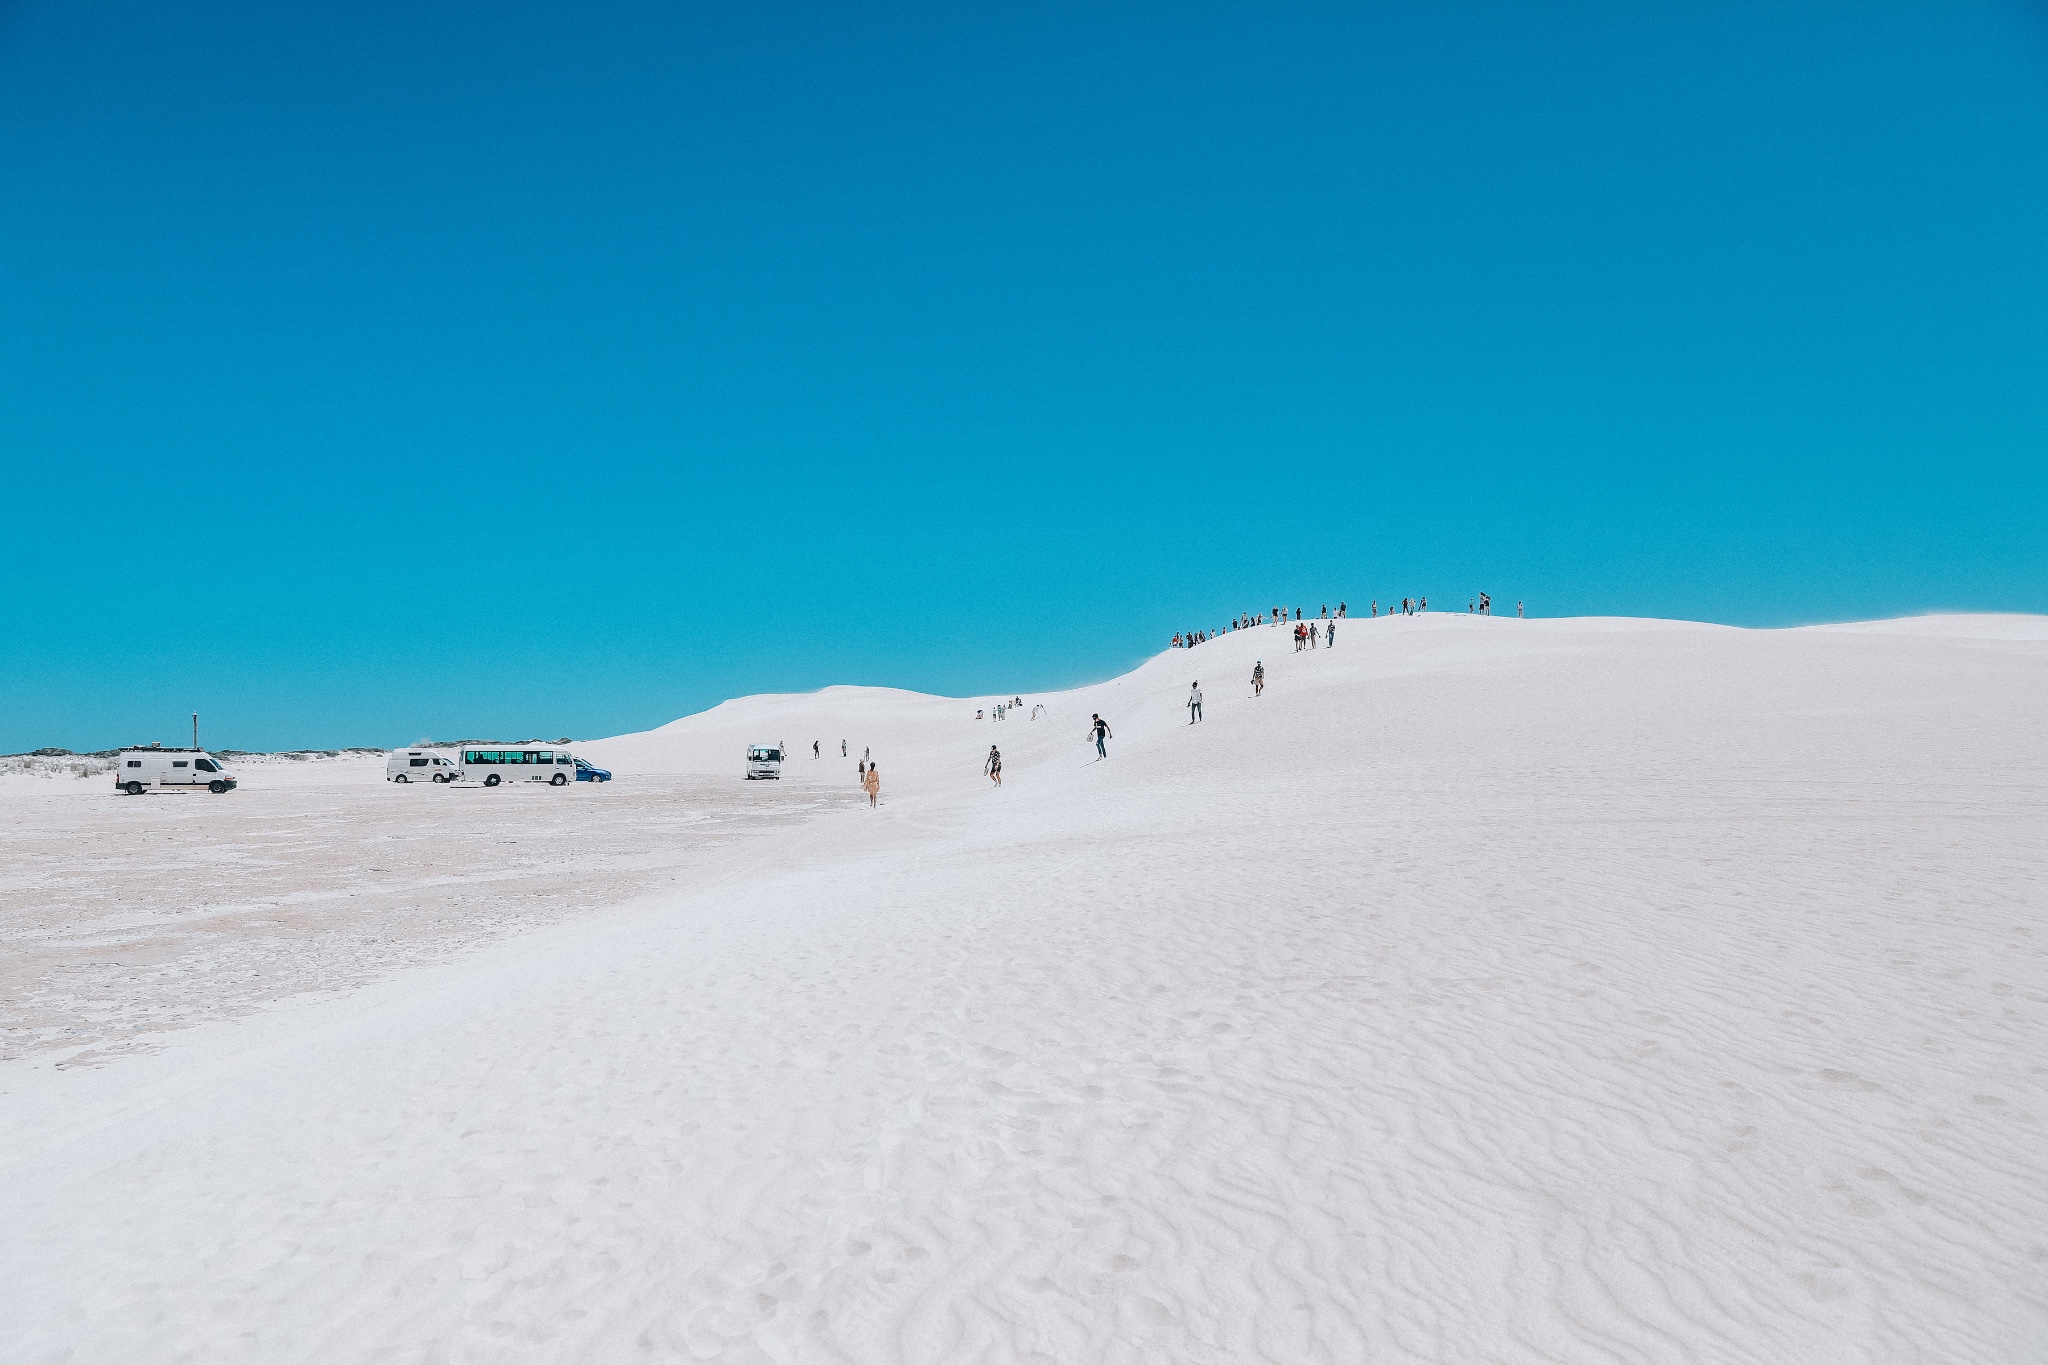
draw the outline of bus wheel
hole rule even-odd
[[[228,789],[226,782],[221,780],[215,780],[208,783],[209,791],[214,794],[224,794]]]
[[[123,788],[127,795],[136,796],[143,794],[144,786],[140,781],[128,781]]]
[[[551,779],[550,785],[560,786],[565,784],[567,780],[566,775],[557,772]]]
[[[500,776],[497,774],[490,774],[484,778],[484,785],[487,787],[494,787],[500,784]]]

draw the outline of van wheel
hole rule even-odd
[[[215,794],[224,794],[228,789],[227,782],[220,780],[215,780],[208,783],[209,791]]]
[[[498,774],[491,774],[485,777],[483,785],[487,787],[494,787],[500,784],[501,779]]]
[[[446,775],[438,772],[432,775],[432,781],[436,783],[444,783],[447,779]]]
[[[138,781],[129,781],[122,787],[126,794],[133,796],[138,796],[144,793],[144,784]]]
[[[393,780],[398,783],[409,783],[410,779],[408,774],[404,773],[399,773],[394,775]]]

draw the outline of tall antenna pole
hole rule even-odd
[[[193,741],[193,747],[196,751],[199,747],[198,732],[198,712],[192,713]]]

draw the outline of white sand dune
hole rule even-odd
[[[483,849],[528,821],[553,841],[531,875],[571,886],[629,862],[608,893],[419,955],[377,959],[324,999],[249,988],[232,1018],[181,1014],[133,1054],[76,1067],[45,1047],[0,1067],[0,1354],[7,1361],[1111,1361],[2000,1362],[2048,1358],[2048,620],[1968,617],[1764,633],[1666,622],[1432,618],[1346,622],[1335,650],[1297,655],[1274,628],[1233,635],[989,723],[967,702],[855,687],[734,702],[655,731],[578,747],[620,774],[603,792],[398,792],[372,785],[318,809],[261,782],[209,806],[102,800],[53,817],[47,782],[0,793],[46,860],[97,856],[115,821],[162,822],[277,862],[252,825],[278,809],[324,830],[314,881],[398,842],[369,804],[408,801],[408,826],[472,840],[449,876],[518,910],[518,888],[484,881]],[[804,748],[772,794],[738,782],[740,745],[766,739]],[[883,808],[858,802],[840,738],[881,763]],[[1106,763],[1082,743],[1092,710],[1116,729]],[[368,943],[401,913],[395,900],[350,931]],[[979,776],[990,740],[1004,746],[1007,786]],[[1209,714],[1193,727],[1179,705],[1198,676]]]

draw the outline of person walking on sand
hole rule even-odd
[[[875,809],[878,803],[879,782],[878,767],[869,764],[861,780],[861,785],[869,797],[871,809]]]
[[[1264,673],[1262,661],[1256,661],[1252,676],[1255,697],[1262,696],[1264,683]]]
[[[1198,680],[1192,684],[1191,696],[1186,704],[1191,716],[1190,725],[1197,723],[1202,719],[1202,696]]]
[[[1114,737],[1106,722],[1097,714],[1092,714],[1092,723],[1090,731],[1098,754],[1098,761],[1106,757],[1105,740]]]
[[[818,760],[821,756],[821,741],[814,740],[814,761]]]
[[[842,759],[846,757],[846,740],[839,740],[839,755]]]
[[[1002,760],[997,746],[992,745],[984,765],[984,774],[991,778],[993,784],[999,788],[1002,784]]]
[[[1319,633],[1317,625],[1312,622],[1308,628],[1309,644],[1310,649],[1313,650],[1318,647]]]
[[[1337,618],[1332,618],[1326,627],[1325,636],[1325,647],[1333,649],[1337,622]]]

